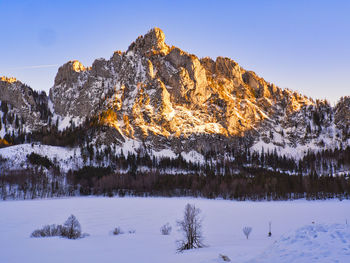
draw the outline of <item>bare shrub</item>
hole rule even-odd
[[[42,237],[42,233],[41,229],[36,229],[38,230],[34,230],[31,234],[31,237]]]
[[[47,225],[42,228],[43,229],[38,229],[32,232],[31,237],[44,237],[59,236],[71,239],[75,239],[85,237],[89,235],[87,234],[82,234],[81,232],[81,228],[80,224],[74,215],[71,215],[66,221],[63,226],[61,225]]]
[[[116,227],[113,232],[113,235],[117,235],[124,234],[124,233],[120,227]]]
[[[204,244],[202,242],[203,238],[201,229],[202,227],[202,221],[199,215],[201,211],[193,205],[187,204],[185,208],[183,220],[177,222],[178,227],[179,225],[179,230],[183,232],[184,238],[183,240],[178,241],[178,251],[180,252],[184,250],[204,247]]]
[[[248,239],[249,236],[252,230],[252,227],[244,227],[243,230],[243,232],[247,239]]]
[[[43,229],[38,229],[32,232],[31,237],[46,237],[57,236],[61,236],[62,232],[62,225],[58,225],[52,224],[54,225],[47,225],[42,228]]]
[[[167,223],[161,227],[160,230],[160,231],[162,235],[170,235],[172,228],[169,223]]]

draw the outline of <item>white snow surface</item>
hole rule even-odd
[[[342,224],[334,224],[330,225],[320,224],[307,225],[284,235],[261,255],[254,260],[250,261],[252,263],[257,262],[261,263],[274,262],[296,262],[300,263],[319,262],[350,262],[350,226]]]
[[[329,200],[325,201],[308,201],[244,202],[187,198],[143,198],[127,197],[123,198],[87,197],[74,197],[76,198],[13,201],[0,201],[0,262],[8,263],[27,262],[48,262],[52,263],[65,262],[91,262],[180,263],[184,262],[199,263],[224,262],[219,259],[219,254],[228,256],[232,262],[303,262],[350,262],[350,238],[349,228],[344,221],[350,218],[350,201]],[[182,219],[184,207],[188,203],[194,204],[202,210],[204,242],[208,247],[176,253],[176,241],[182,237],[176,229],[176,220]],[[70,214],[74,214],[80,222],[83,232],[91,234],[83,239],[71,240],[57,237],[45,238],[30,238],[31,232],[47,224],[63,224]],[[160,227],[168,222],[174,228],[169,236],[160,235]],[[247,240],[241,231],[244,226],[252,226],[252,232]],[[118,225],[126,234],[115,236],[110,233]],[[269,220],[272,222],[272,237],[267,237]],[[137,231],[133,234],[127,234],[132,229]]]
[[[183,158],[187,161],[194,162],[196,163],[197,162],[202,164],[205,163],[205,159],[204,159],[203,155],[202,155],[197,152],[193,150],[187,153],[183,152],[181,154]]]

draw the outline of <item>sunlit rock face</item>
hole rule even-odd
[[[251,146],[259,142],[263,145],[274,145],[280,147],[295,147],[312,143],[316,145],[329,142],[343,143],[343,136],[335,137],[340,122],[334,123],[334,109],[325,101],[315,102],[311,99],[286,89],[284,90],[258,76],[254,72],[243,69],[234,61],[228,58],[219,57],[214,60],[210,58],[199,58],[180,49],[166,44],[164,32],[158,28],[154,28],[145,35],[137,38],[125,52],[116,51],[109,60],[97,59],[89,69],[77,61],[70,61],[60,68],[55,80],[55,84],[49,92],[55,112],[63,117],[67,116],[83,118],[98,116],[101,124],[115,130],[100,143],[123,142],[127,137],[148,142],[155,148],[171,147],[177,151],[193,149],[203,151],[242,144],[242,137],[246,145]],[[315,136],[316,129],[320,135],[322,129],[330,128],[335,124],[333,134],[328,133],[323,136]],[[338,116],[350,117],[338,109]],[[315,122],[314,111],[322,117]]]
[[[127,51],[127,52],[131,51],[140,53],[141,55],[149,57],[155,55],[159,54],[163,55],[167,55],[170,49],[168,45],[165,42],[165,37],[164,33],[161,29],[157,28],[152,28],[146,35],[138,37],[135,42],[132,43],[129,47]]]

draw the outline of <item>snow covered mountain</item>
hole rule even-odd
[[[0,81],[1,121],[0,136],[14,144],[26,142],[31,133],[37,134],[36,139],[47,144],[53,144],[50,135],[56,132],[81,128],[85,139],[96,146],[110,145],[127,150],[140,145],[152,151],[176,154],[195,152],[204,156],[208,151],[223,154],[229,149],[276,152],[280,155],[286,155],[299,159],[310,150],[344,148],[350,144],[350,97],[343,97],[334,108],[326,101],[312,99],[287,89],[282,89],[258,76],[254,72],[245,70],[229,58],[219,57],[215,60],[206,57],[201,59],[178,48],[166,44],[164,33],[158,28],[153,28],[145,35],[137,38],[125,52],[116,51],[109,60],[101,59],[95,60],[91,67],[85,67],[78,61],[71,61],[60,67],[48,96],[43,92],[39,94],[15,79],[2,77]],[[22,141],[15,138],[23,133]],[[79,145],[74,141],[73,146]]]
[[[26,85],[14,78],[0,77],[0,118],[1,116],[0,125],[0,139],[2,139],[6,136],[14,138],[20,134],[27,133],[35,130],[39,130],[48,125],[48,120],[51,113],[48,108],[48,98],[45,92],[38,93]]]

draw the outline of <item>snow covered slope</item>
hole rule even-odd
[[[81,168],[85,165],[94,166],[108,166],[111,164],[105,159],[101,162],[96,162],[96,160],[88,160],[84,163],[81,153],[81,149],[77,147],[72,148],[46,145],[35,143],[31,144],[23,144],[0,148],[0,169],[9,170],[19,170],[34,167],[28,160],[27,156],[33,153],[37,154],[43,157],[47,157],[52,163],[60,168],[60,171],[65,173],[71,170],[77,170]],[[137,154],[137,151],[140,149],[141,143],[134,140],[127,140],[124,144],[122,148],[116,148],[114,154],[121,154],[122,151],[125,155],[131,154]],[[172,150],[165,150],[157,151],[150,149],[147,153],[152,157],[158,158],[165,157],[175,159],[177,156]],[[203,164],[204,160],[203,156],[194,151],[187,153],[182,153],[182,157],[186,160],[198,163]],[[185,173],[189,171],[178,169],[167,170],[168,173]],[[149,171],[149,167],[140,167],[139,171]],[[123,171],[118,169],[118,173]],[[104,147],[100,148],[104,151]]]
[[[219,254],[227,255],[233,262],[241,263],[248,262],[267,262],[271,263],[290,262],[311,262],[324,263],[333,262],[346,263],[350,262],[349,247],[349,227],[344,225],[346,219],[350,220],[350,201],[326,201],[248,202],[179,198],[104,198],[88,197],[48,200],[14,201],[0,202],[0,262],[9,263],[27,262],[28,263],[40,262],[61,263],[91,262],[161,263],[200,263],[222,262],[219,258]],[[176,254],[176,241],[182,236],[176,229],[176,220],[182,219],[184,207],[189,202],[202,210],[204,241],[207,247]],[[64,222],[70,214],[74,214],[80,222],[83,232],[90,233],[89,237],[77,240],[69,240],[56,237],[50,238],[29,238],[32,231],[45,225]],[[174,231],[168,236],[161,236],[160,227],[167,222],[172,225]],[[251,226],[253,230],[247,241],[241,230],[244,226]],[[111,236],[111,231],[119,225],[126,233],[119,236]],[[272,237],[267,237],[269,220],[272,222]],[[127,234],[128,230],[136,230],[135,234]]]
[[[2,164],[5,169],[15,170],[20,169],[25,169],[30,165],[27,160],[27,155],[34,153],[47,157],[51,161],[55,164],[58,164],[62,171],[66,172],[70,169],[76,169],[83,166],[83,161],[80,157],[80,148],[72,148],[53,146],[37,144],[22,144],[0,149],[0,156],[6,160]]]
[[[275,262],[282,263],[290,263],[333,262],[350,262],[350,225],[338,224],[326,225],[328,224],[316,224],[314,225],[307,225],[289,233],[285,234],[267,250],[263,254],[258,256],[255,260],[249,261],[251,263],[271,263]]]

